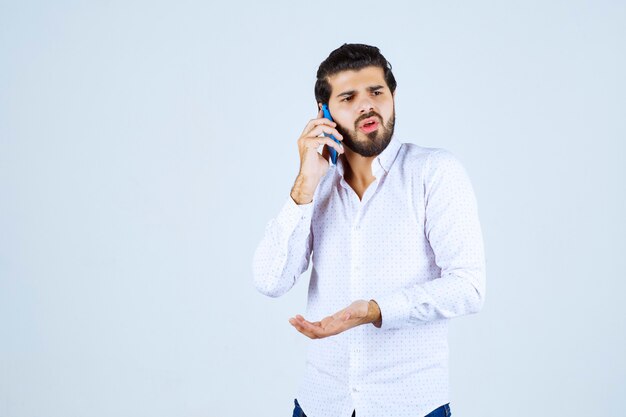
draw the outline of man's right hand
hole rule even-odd
[[[291,192],[292,199],[298,204],[307,204],[311,202],[315,191],[321,179],[329,169],[330,163],[329,161],[330,153],[327,147],[331,146],[340,154],[344,152],[342,146],[338,144],[329,137],[319,137],[324,133],[331,134],[341,142],[344,137],[335,129],[336,123],[324,118],[320,104],[320,109],[318,113],[318,118],[311,120],[306,126],[298,140],[298,144],[300,159],[300,170]],[[317,151],[320,145],[325,145],[321,154]]]

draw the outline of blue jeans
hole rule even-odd
[[[450,408],[449,403],[441,406],[429,413],[424,417],[448,417],[452,416]],[[295,406],[293,413],[293,417],[306,417],[306,415],[300,407],[296,399],[294,399]],[[352,417],[356,417],[355,411],[353,410]]]

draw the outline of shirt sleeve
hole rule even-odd
[[[437,266],[442,270],[440,276],[432,280],[409,287],[376,300],[380,307],[382,318],[382,329],[399,328],[421,322],[452,318],[458,316],[476,313],[482,309],[485,300],[486,290],[485,260],[483,241],[477,210],[477,203],[468,175],[458,160],[447,150],[439,150],[430,155],[424,175],[424,198],[425,212],[424,231],[434,253]]]
[[[311,221],[314,202],[299,205],[289,196],[278,215],[267,224],[264,235],[253,256],[253,266],[254,285],[259,292],[271,297],[278,297],[290,290],[303,272],[308,269],[312,246]]]

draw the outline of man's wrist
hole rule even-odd
[[[291,193],[291,197],[298,205],[307,204],[311,203],[313,199],[315,191],[319,182],[319,181],[312,180],[308,179],[301,175],[298,175],[292,188]]]
[[[311,194],[306,194],[299,192],[295,191],[297,192],[292,191],[290,195],[292,199],[296,204],[301,205],[309,204],[311,203],[313,199],[313,195]]]
[[[372,323],[375,327],[380,328],[382,325],[382,315],[379,306],[375,300],[370,300],[368,304],[368,317],[369,321],[368,322]]]

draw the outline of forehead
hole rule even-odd
[[[328,81],[332,88],[332,93],[338,93],[342,91],[363,89],[373,85],[380,85],[387,86],[384,77],[384,73],[383,68],[371,66],[356,71],[352,70],[345,70],[328,77]]]

